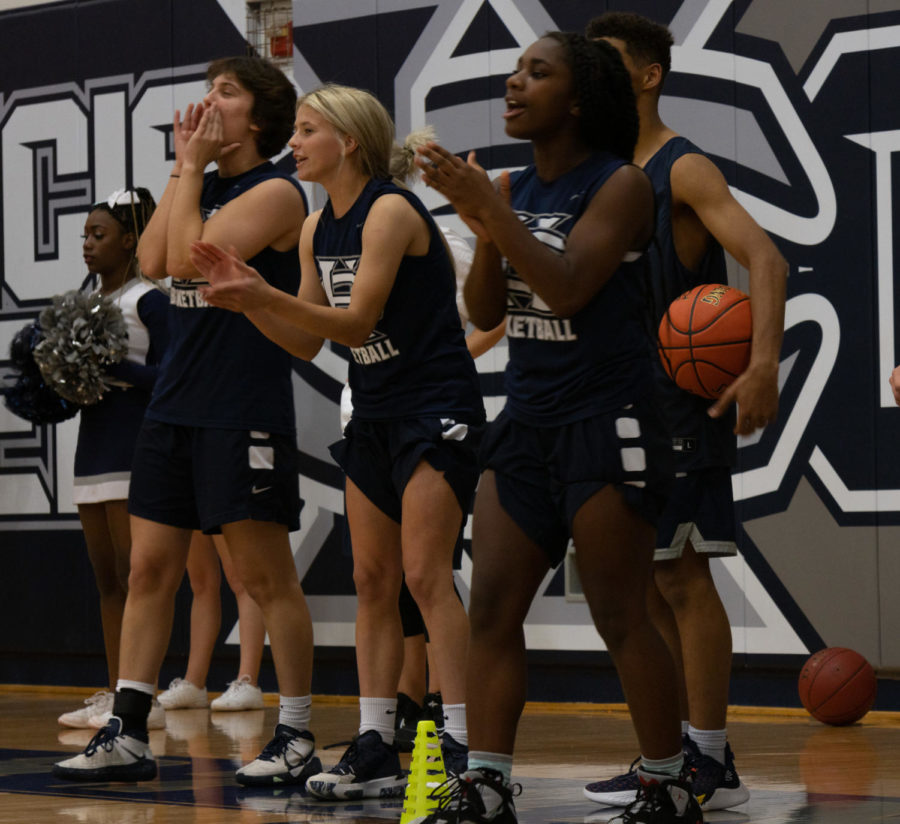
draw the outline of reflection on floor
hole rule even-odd
[[[331,820],[370,822],[401,817],[400,800],[330,803],[311,800],[296,788],[243,789],[234,782],[234,769],[257,755],[275,724],[275,708],[243,713],[210,713],[204,709],[168,712],[166,729],[152,732],[149,741],[161,767],[158,779],[143,784],[76,784],[58,781],[50,773],[51,764],[86,745],[94,731],[58,729],[54,717],[77,703],[77,697],[0,691],[0,705],[5,721],[0,730],[0,823],[59,821],[83,824],[170,824],[320,822]],[[900,721],[896,715],[872,713],[860,724],[844,728],[827,728],[798,713],[735,712],[729,730],[742,778],[753,792],[750,801],[734,810],[706,813],[708,822],[752,822],[756,824],[864,824],[900,821]],[[603,824],[621,811],[593,804],[582,796],[582,787],[589,781],[617,774],[627,767],[636,751],[628,714],[584,705],[531,707],[522,720],[513,778],[524,788],[516,803],[521,824]],[[314,705],[314,725],[324,765],[337,762],[344,747],[327,747],[328,742],[348,739],[356,726],[357,712],[354,702],[319,699]]]

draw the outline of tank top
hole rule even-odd
[[[170,297],[170,344],[161,365],[147,417],[156,420],[180,425],[251,430],[291,434],[295,431],[292,378],[292,355],[265,336],[242,314],[210,306],[200,296],[198,287],[207,283],[201,279],[173,279]],[[276,169],[269,161],[236,176],[222,179],[214,170],[205,174],[200,204],[204,221],[226,204],[260,183],[275,178],[287,179],[302,192],[297,181]],[[273,286],[295,296],[299,286],[300,273],[297,247],[282,252],[267,246],[246,262]]]

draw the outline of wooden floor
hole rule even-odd
[[[87,693],[0,688],[0,824],[58,822],[77,824],[277,824],[284,822],[370,822],[401,817],[401,802],[315,802],[292,790],[245,791],[234,782],[233,769],[256,756],[271,734],[277,713],[273,705],[255,712],[210,714],[206,709],[168,712],[166,729],[150,733],[151,746],[160,766],[160,778],[143,784],[74,784],[57,781],[49,774],[52,763],[85,747],[92,732],[58,728],[56,716],[78,706]],[[734,708],[729,730],[738,770],[751,791],[751,800],[733,811],[707,813],[706,821],[764,824],[868,824],[872,822],[900,822],[900,713],[871,713],[859,724],[844,728],[825,727],[796,711],[751,711]],[[584,783],[624,771],[637,753],[630,722],[622,710],[586,705],[529,705],[520,727],[513,779],[524,786],[516,804],[521,824],[600,824],[619,812],[583,799]],[[325,748],[329,743],[349,740],[359,719],[355,701],[316,697],[313,706],[313,727],[324,766],[336,763],[344,747]]]

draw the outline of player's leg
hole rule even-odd
[[[127,592],[127,572],[124,581],[120,575],[118,555],[106,514],[107,503],[79,504],[78,510],[87,549],[100,599],[100,613],[109,678],[110,689],[114,689],[118,674],[119,646],[122,618]]]
[[[222,524],[222,530],[236,574],[260,609],[268,631],[280,694],[279,717],[274,736],[257,759],[238,770],[235,778],[244,785],[304,784],[307,777],[322,768],[314,753],[316,743],[310,730],[311,682],[313,655],[313,638],[311,618],[295,567],[287,525],[271,521],[249,519]]]
[[[689,542],[680,558],[656,562],[655,581],[675,617],[683,660],[691,724],[702,729],[724,729],[726,722],[732,658],[732,635],[729,621],[711,573],[708,557],[695,552]]]
[[[129,588],[122,623],[119,676],[112,709],[108,720],[83,753],[54,765],[53,772],[57,777],[73,780],[100,781],[136,781],[152,779],[156,774],[156,764],[148,745],[148,721],[159,672],[170,639],[174,610],[175,595],[184,575],[191,531],[158,523],[132,515],[132,546]]]
[[[262,612],[248,592],[234,569],[226,543],[222,535],[213,535],[213,540],[227,581],[237,603],[240,651],[237,678],[229,684],[225,692],[210,703],[212,711],[238,711],[264,708],[263,692],[258,685],[259,674],[265,643],[266,634]]]
[[[207,677],[221,623],[220,566],[211,538],[196,530],[192,536],[187,562],[187,572],[192,593],[190,620],[189,656],[184,677],[174,679],[166,690],[158,696],[159,702],[166,710],[196,708],[204,708],[209,704],[206,686]]]
[[[656,530],[628,504],[617,489],[608,485],[592,496],[578,511],[573,522],[573,531],[579,575],[594,622],[604,640],[617,669],[629,707],[643,757],[655,761],[681,754],[674,666],[669,651],[650,618],[646,603],[647,583],[650,577]],[[660,688],[671,684],[671,689]]]
[[[342,799],[398,796],[404,793],[406,782],[393,741],[397,686],[402,663],[402,630],[398,605],[402,574],[399,524],[375,505],[351,479],[345,480],[345,502],[352,543],[354,582],[357,594],[356,653],[360,695],[360,718],[359,735],[332,769],[310,777],[306,785],[311,795],[321,799]]]
[[[442,473],[423,460],[415,468],[404,489],[402,527],[403,562],[407,585],[421,612],[428,631],[434,665],[441,681],[444,719],[442,742],[445,765],[448,771],[457,774],[465,769],[467,740],[465,699],[466,659],[469,628],[465,610],[454,589],[453,557],[464,516],[457,496]]]

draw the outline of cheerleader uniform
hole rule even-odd
[[[660,520],[655,559],[666,560],[680,557],[688,539],[696,552],[710,556],[736,555],[734,502],[730,474],[736,458],[735,409],[715,420],[706,413],[711,402],[681,389],[665,374],[659,357],[653,357],[658,402],[671,435],[676,475],[672,493]],[[672,198],[670,178],[672,165],[685,154],[704,154],[696,145],[681,136],[671,138],[644,166],[654,185],[657,203],[656,241],[650,251],[651,279],[650,321],[653,329],[657,328],[667,306],[678,296],[700,284],[728,282],[724,251],[718,242],[710,235],[707,250],[695,272],[681,264],[676,251],[672,226]]]
[[[197,290],[207,282],[200,279],[172,279],[169,314],[171,338],[138,441],[129,512],[159,523],[211,533],[220,532],[220,524],[249,519],[280,522],[292,530],[299,528],[300,505],[291,355],[257,329],[244,315],[208,305]],[[224,205],[260,183],[275,178],[286,179],[303,194],[297,181],[281,172],[269,161],[236,176],[224,179],[214,171],[205,174],[200,206],[205,221]],[[273,286],[294,295],[298,291],[300,275],[297,247],[282,252],[268,246],[247,261]]]
[[[641,302],[646,260],[642,253],[629,253],[609,280],[587,304],[570,318],[558,318],[505,260],[507,280],[507,336],[510,355],[505,377],[508,403],[490,427],[482,445],[482,464],[494,471],[500,504],[532,541],[545,550],[554,566],[563,560],[575,514],[586,501],[607,484],[614,484],[633,508],[647,521],[655,523],[665,497],[670,477],[666,433],[652,401],[652,366]],[[541,182],[533,165],[511,176],[511,204],[519,217],[537,239],[561,255],[569,234],[597,191],[626,161],[601,151],[550,183]]]
[[[98,403],[81,408],[75,457],[73,501],[78,505],[128,499],[134,447],[157,374],[157,367],[167,346],[168,330],[166,310],[168,299],[164,292],[138,278],[133,278],[107,297],[122,310],[127,332],[127,352],[124,360],[107,369],[107,375],[113,385]]]
[[[367,214],[379,196],[398,193],[423,217],[430,229],[430,246],[425,256],[404,256],[378,324],[362,347],[351,348],[348,375],[354,411],[342,439],[331,447],[332,454],[345,473],[381,511],[400,523],[402,493],[412,473],[422,458],[445,476],[464,513],[468,513],[478,475],[475,451],[486,420],[474,362],[468,351],[457,308],[454,271],[439,229],[416,195],[389,180],[370,180],[346,215],[336,218],[329,199],[322,211],[313,239],[313,249],[320,280],[332,306],[347,307],[362,251],[362,233]]]

